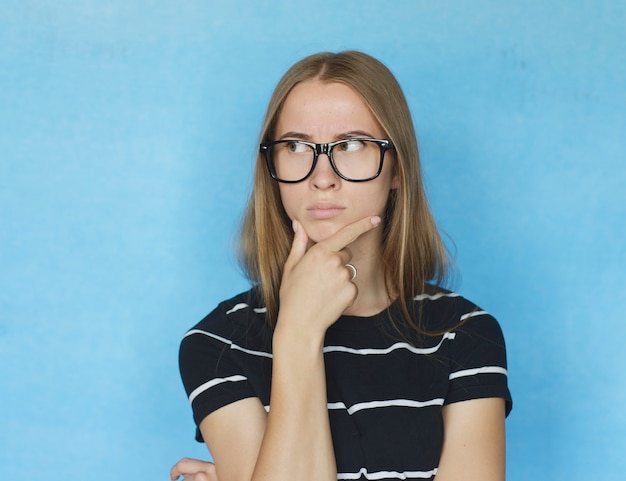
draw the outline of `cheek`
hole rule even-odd
[[[378,189],[374,190],[370,190],[359,193],[359,195],[355,196],[352,203],[353,215],[355,218],[360,218],[372,215],[378,215],[384,218],[388,196],[388,191]]]
[[[292,185],[281,184],[279,187],[280,196],[283,207],[290,219],[294,219],[296,212],[297,196],[293,189],[291,189]]]

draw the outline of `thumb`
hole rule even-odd
[[[305,255],[307,251],[309,238],[303,226],[295,218],[292,222],[292,227],[294,231],[294,237],[291,249],[285,265],[286,268],[291,268],[300,261],[301,258]]]

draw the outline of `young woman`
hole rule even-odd
[[[502,332],[493,317],[460,296],[441,288],[448,267],[445,250],[430,212],[422,185],[417,144],[409,110],[398,82],[382,63],[361,52],[315,54],[298,62],[281,79],[271,99],[262,129],[254,186],[242,227],[241,259],[254,288],[224,302],[185,335],[180,352],[181,373],[198,428],[197,439],[206,442],[215,464],[184,458],[172,468],[171,479],[241,481],[436,479],[440,481],[503,480],[505,475],[505,417],[512,405],[507,383],[506,356]]]

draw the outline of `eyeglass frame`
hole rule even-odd
[[[260,150],[264,155],[267,167],[271,177],[278,182],[287,183],[298,183],[307,179],[313,172],[315,168],[320,154],[326,154],[329,159],[333,171],[342,179],[351,182],[365,182],[373,180],[380,176],[383,166],[384,157],[386,152],[394,148],[393,144],[390,140],[370,138],[348,138],[328,143],[316,143],[295,139],[286,139],[261,143]],[[338,169],[332,155],[332,151],[335,146],[349,141],[365,141],[372,142],[378,145],[380,150],[379,168],[375,175],[365,179],[351,179],[343,175]],[[313,151],[313,159],[310,170],[305,176],[298,180],[286,180],[278,178],[274,164],[270,154],[270,149],[276,144],[295,142],[311,147]]]

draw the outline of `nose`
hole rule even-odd
[[[333,169],[329,156],[325,153],[320,153],[318,156],[317,162],[313,171],[309,178],[310,184],[312,188],[321,190],[334,189],[339,186],[341,179]]]

